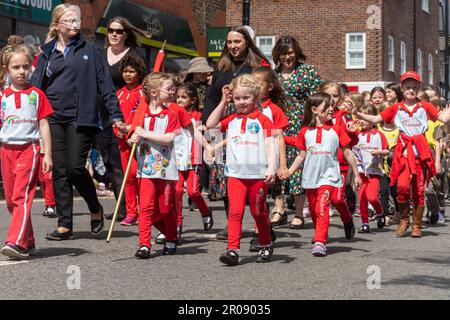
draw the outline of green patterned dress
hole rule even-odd
[[[311,95],[317,92],[322,81],[317,68],[311,65],[301,63],[286,80],[283,78],[280,70],[277,70],[280,81],[286,93],[286,101],[285,113],[288,118],[290,125],[285,131],[285,135],[296,137],[299,133],[304,116],[304,110],[307,98]],[[301,170],[298,170],[295,174],[290,177],[285,188],[287,194],[292,194],[296,195],[304,193],[301,187]],[[290,146],[286,146],[287,165],[290,167],[299,153],[298,149]]]

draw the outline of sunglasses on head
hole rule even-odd
[[[123,29],[118,29],[108,28],[108,32],[109,34],[113,34],[115,32],[117,34],[121,35],[125,33],[125,30]]]

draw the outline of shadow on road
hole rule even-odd
[[[108,232],[106,231],[102,232],[100,235],[96,236],[87,231],[82,231],[80,232],[74,232],[74,238],[75,240],[82,239],[107,240],[107,238]],[[127,238],[131,237],[138,236],[138,232],[122,231],[118,230],[120,231],[113,231],[112,236],[112,240],[115,238]]]
[[[56,247],[53,247],[49,248],[42,248],[38,249],[34,255],[29,257],[29,260],[36,259],[41,259],[62,256],[72,256],[77,257],[84,254],[89,253],[91,252],[89,251],[84,249],[78,248]]]
[[[442,289],[446,290],[450,289],[450,278],[443,277],[439,277],[427,275],[409,275],[407,276],[387,281],[383,281],[383,285],[395,285],[418,286],[424,286],[431,287],[437,289]]]

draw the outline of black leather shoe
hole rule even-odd
[[[177,247],[177,242],[175,241],[166,241],[165,245],[164,246],[162,254],[165,255],[172,255],[176,253]]]
[[[151,257],[150,252],[150,248],[146,246],[143,246],[138,249],[139,250],[135,253],[135,257],[141,259],[149,259]]]
[[[99,235],[102,231],[104,227],[104,217],[103,208],[101,204],[100,205],[100,212],[101,220],[91,220],[91,234],[95,235]]]
[[[56,230],[51,233],[48,234],[44,237],[48,240],[57,241],[68,240],[72,240],[74,239],[72,230],[62,233],[61,233],[57,230]]]
[[[214,224],[213,217],[211,209],[208,210],[208,215],[207,215],[204,217],[203,218],[204,230],[206,231],[211,230]],[[205,217],[206,219],[207,222],[205,222]]]
[[[104,213],[104,218],[107,220],[112,220],[113,216],[113,213],[106,213],[105,215]],[[119,214],[116,219],[117,222],[120,222],[126,218],[126,215],[123,215]]]

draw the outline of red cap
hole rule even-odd
[[[401,82],[405,81],[405,80],[410,78],[415,80],[419,82],[421,82],[421,78],[419,74],[414,71],[407,71],[401,76],[400,80]]]

